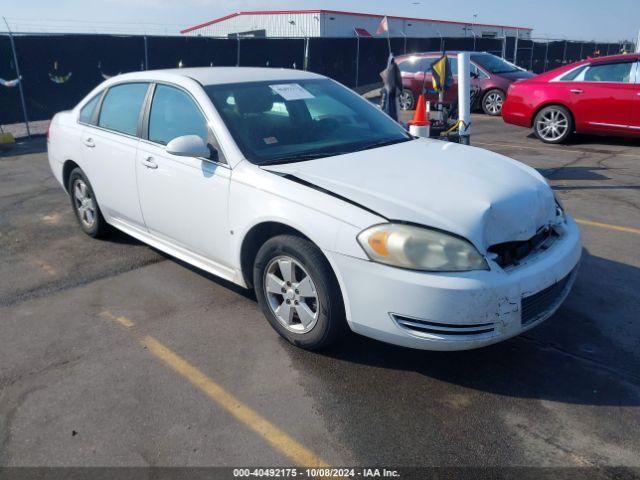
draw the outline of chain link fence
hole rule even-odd
[[[305,62],[305,39],[175,37],[171,36],[131,36],[90,34],[13,34],[13,44],[9,35],[0,33],[0,128],[7,129],[9,125],[50,119],[56,112],[72,108],[93,88],[105,79],[120,73],[150,69],[205,66],[252,66],[301,69],[305,64],[309,70],[325,75],[353,88],[380,83],[379,73],[385,68],[389,53],[387,40],[383,38],[308,38],[308,57]],[[625,43],[602,43],[562,40],[470,37],[466,38],[395,38],[391,39],[391,49],[395,55],[427,51],[457,50],[486,51],[507,59],[526,69],[539,73],[591,56],[616,54],[625,51],[633,51],[633,46]]]

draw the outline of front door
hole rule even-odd
[[[151,234],[179,248],[200,256],[218,266],[229,265],[228,194],[231,171],[225,163],[221,151],[213,151],[210,159],[177,156],[167,153],[165,145],[175,138],[185,135],[198,135],[211,145],[215,145],[215,141],[209,131],[205,117],[195,100],[183,89],[158,83],[155,88],[149,114],[147,139],[141,140],[137,157],[138,188],[140,203],[147,228]]]

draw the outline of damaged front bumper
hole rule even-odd
[[[382,341],[412,348],[431,350],[465,350],[489,345],[517,335],[535,326],[553,315],[567,296],[575,279],[582,249],[578,227],[571,218],[567,218],[563,233],[551,248],[524,260],[516,267],[504,270],[493,262],[490,271],[478,271],[459,273],[428,273],[404,270],[332,252],[325,252],[336,272],[343,293],[349,325],[353,331]]]

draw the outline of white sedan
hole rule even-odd
[[[415,139],[378,109],[342,85],[319,75],[300,71],[250,68],[198,68],[133,73],[116,76],[96,87],[75,109],[55,115],[48,134],[49,161],[56,178],[69,194],[81,228],[92,237],[102,237],[112,226],[162,251],[255,292],[266,318],[277,332],[293,344],[310,349],[323,347],[352,331],[390,343],[428,350],[460,350],[484,346],[512,337],[542,322],[555,312],[571,290],[581,254],[580,230],[559,204],[545,180],[532,168],[488,151],[435,140]]]

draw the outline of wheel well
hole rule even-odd
[[[76,168],[80,168],[79,167],[75,162],[71,160],[67,160],[64,164],[63,167],[63,171],[62,176],[64,189],[68,191],[68,185],[71,172]]]
[[[253,285],[253,267],[256,256],[262,245],[271,238],[279,235],[286,234],[298,236],[307,240],[312,241],[301,232],[287,225],[276,222],[265,222],[254,226],[248,232],[243,240],[240,256],[242,273],[246,284],[251,288]]]
[[[534,111],[533,115],[531,117],[531,123],[530,127],[533,128],[534,126],[535,119],[541,110],[548,107],[553,106],[559,106],[564,108],[568,111],[572,121],[574,130],[576,127],[574,114],[568,106],[561,103],[555,102],[545,104],[541,105],[538,109]]]

